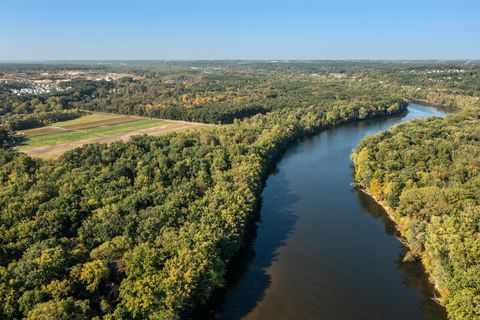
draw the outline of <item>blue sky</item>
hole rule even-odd
[[[365,0],[309,1],[305,0],[287,1],[281,0],[271,1],[253,0],[225,1],[202,0],[192,1],[172,0],[168,1],[120,0],[42,0],[2,0],[0,7],[0,60],[115,59],[464,59],[480,59],[480,0]]]

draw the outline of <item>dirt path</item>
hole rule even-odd
[[[36,148],[23,151],[26,154],[33,157],[39,157],[45,159],[53,159],[57,158],[66,151],[88,144],[97,143],[108,143],[121,140],[124,141],[128,140],[132,136],[145,134],[152,135],[161,135],[173,132],[191,129],[199,129],[211,127],[214,125],[193,122],[179,121],[175,121],[169,120],[168,123],[161,126],[143,129],[115,135],[81,140],[73,142],[60,144],[52,146]]]

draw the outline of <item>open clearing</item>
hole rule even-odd
[[[101,113],[95,113],[91,114],[88,114],[79,118],[65,121],[57,122],[51,125],[44,127],[26,130],[21,131],[25,136],[31,138],[31,137],[47,135],[51,133],[61,132],[68,131],[76,129],[80,129],[89,128],[127,122],[136,121],[145,118],[133,117],[135,116],[120,115]]]
[[[99,113],[93,113],[77,119],[62,122],[58,122],[46,127],[22,131],[27,140],[16,148],[30,156],[51,159],[57,158],[66,151],[88,144],[95,143],[108,143],[121,140],[125,141],[132,136],[145,134],[152,135],[159,135],[181,130],[211,127],[211,125],[181,121],[177,121],[156,119],[149,119],[137,117]]]

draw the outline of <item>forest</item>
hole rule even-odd
[[[2,150],[0,160],[1,206],[0,297],[2,319],[22,318],[35,319],[61,314],[63,319],[101,317],[105,319],[185,319],[196,307],[205,303],[213,290],[222,284],[226,264],[241,245],[246,224],[252,219],[266,175],[275,158],[290,144],[325,127],[366,117],[383,116],[405,110],[406,103],[394,97],[362,104],[352,103],[328,104],[260,115],[211,131],[177,134],[161,137],[136,137],[126,143],[118,142],[107,145],[94,144],[68,152],[57,162],[34,160],[20,153]]]
[[[187,319],[209,301],[213,291],[223,285],[228,263],[243,244],[246,228],[254,219],[267,175],[287,147],[326,128],[344,123],[405,112],[408,100],[417,100],[462,108],[466,112],[444,119],[423,120],[402,126],[363,141],[354,156],[358,180],[370,188],[374,179],[372,193],[388,203],[399,214],[398,222],[412,246],[412,254],[422,259],[436,282],[452,318],[457,319],[478,313],[478,241],[479,237],[478,196],[478,120],[480,68],[479,64],[449,63],[297,62],[244,62],[240,61],[186,62],[136,62],[99,65],[0,65],[0,77],[18,73],[33,77],[58,71],[128,72],[133,75],[114,79],[62,79],[54,91],[37,94],[17,94],[15,90],[33,85],[27,81],[0,81],[0,319]],[[126,142],[87,145],[67,152],[57,162],[34,159],[12,149],[18,131],[80,116],[86,110],[225,124],[206,131],[178,133],[157,137],[137,136]],[[58,76],[49,76],[42,80],[57,81]],[[402,146],[410,152],[400,152]]]
[[[14,95],[11,90],[32,85],[22,81],[0,83],[0,113],[2,125],[13,130],[22,130],[42,126],[57,121],[78,117],[81,110],[101,111],[161,118],[212,123],[225,123],[278,109],[303,107],[341,100],[350,100],[363,95],[365,91],[372,91],[372,95],[393,94],[412,100],[438,105],[465,108],[480,108],[480,64],[459,62],[442,63],[422,62],[399,63],[359,62],[292,62],[288,63],[228,61],[204,62],[187,61],[181,62],[147,63],[148,62],[106,64],[102,66],[76,65],[0,65],[0,74],[24,74],[50,81],[59,81],[58,90],[47,94],[31,95]],[[51,72],[60,71],[122,72],[131,75],[113,81],[81,79],[65,81]],[[44,78],[40,77],[47,70],[53,75]]]
[[[476,110],[449,115],[445,118],[432,118],[408,122],[376,135],[366,137],[358,146],[352,155],[357,181],[369,191],[375,198],[388,206],[401,234],[408,243],[410,251],[406,256],[420,258],[440,295],[440,302],[445,305],[450,319],[480,319],[480,140],[480,111]]]

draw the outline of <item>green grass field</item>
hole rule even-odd
[[[35,136],[28,138],[21,145],[16,148],[19,150],[26,150],[43,147],[50,146],[82,140],[94,138],[105,137],[153,127],[157,127],[168,123],[168,121],[157,119],[141,119],[124,123],[111,124],[103,126],[73,130],[71,131],[56,132],[43,135]],[[52,125],[57,126],[84,123],[94,121],[103,120],[102,114],[92,114],[78,119],[56,123]],[[89,117],[89,119],[84,119]]]
[[[71,125],[88,123],[96,121],[108,120],[113,118],[125,116],[123,115],[112,114],[104,113],[100,113],[94,112],[96,113],[91,113],[80,117],[76,119],[58,122],[57,122],[52,125],[59,126],[66,126]]]

